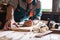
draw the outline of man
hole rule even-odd
[[[38,0],[13,0],[15,1],[11,0],[10,2],[11,6],[12,4],[14,8],[14,18],[15,22],[22,22],[30,19],[31,20],[35,20],[36,19],[40,20],[42,12],[41,14],[41,8],[40,1]],[[14,3],[15,3],[15,4],[14,5]]]
[[[9,25],[11,23],[12,17],[13,15],[12,15],[12,10],[16,10],[17,9],[18,10],[18,13],[17,14],[19,14],[19,15],[15,15],[15,11],[14,11],[14,19],[16,22],[20,22],[31,19],[31,20],[38,19],[41,17],[41,8],[40,8],[40,1],[37,1],[37,0],[19,0],[19,8],[18,7],[17,5],[18,5],[18,0],[5,0],[6,1],[6,4],[3,2],[3,0],[0,1],[1,2],[4,3],[6,5],[6,4],[9,4],[8,8],[7,8],[7,17],[6,17],[6,23],[5,22],[4,29],[8,29],[9,28]],[[18,9],[17,8],[18,8]],[[19,9],[20,8],[20,9]],[[17,19],[16,19],[17,18]]]

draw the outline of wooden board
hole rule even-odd
[[[39,35],[49,33],[52,31],[49,31],[45,33],[40,33],[28,32],[23,32],[11,31],[0,31],[0,40],[50,40],[50,39],[54,40],[52,39],[56,40],[60,40],[60,34],[52,34],[46,35],[42,37],[37,38],[34,36]]]
[[[39,38],[47,35],[52,33],[52,31],[45,31],[47,32],[40,33],[35,36],[37,38]]]

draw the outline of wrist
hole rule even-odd
[[[6,20],[6,22],[10,22],[10,20]]]

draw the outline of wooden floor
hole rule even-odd
[[[34,32],[0,31],[0,40],[60,40],[60,34],[50,34],[40,37],[37,38],[35,36],[38,34],[38,35],[45,34],[45,33],[34,33]],[[49,32],[49,31],[48,31]],[[47,32],[46,33],[47,33]]]

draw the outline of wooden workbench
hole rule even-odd
[[[24,32],[12,31],[0,31],[0,40],[60,40],[60,34],[56,34],[52,33],[52,31],[47,31],[43,33],[39,33],[31,32]],[[50,33],[51,32],[51,34],[48,34],[44,36],[40,37],[42,35],[48,33]],[[35,36],[39,35],[38,36],[38,37]]]
[[[32,27],[28,28],[27,27],[24,28],[24,27],[23,28],[21,27],[21,28],[17,28],[15,29],[15,28],[13,28],[14,30],[11,29],[10,31],[3,31],[2,30],[0,31],[0,40],[60,40],[60,33],[59,32],[60,32],[60,30],[52,30],[50,31],[50,30],[42,33],[36,33],[36,32],[33,32],[29,30],[31,29]],[[39,25],[39,24],[36,25],[35,26]],[[27,28],[27,29],[26,28]],[[24,30],[23,30],[24,29]]]

